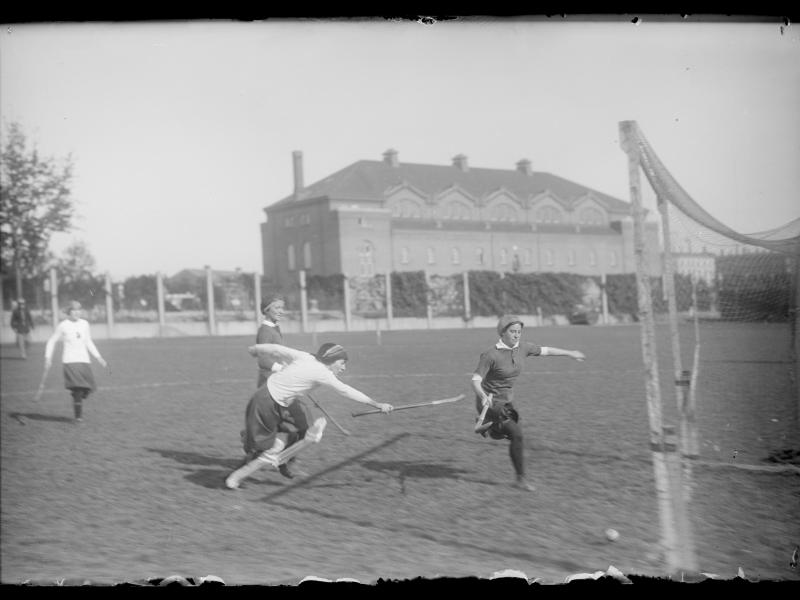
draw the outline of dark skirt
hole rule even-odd
[[[96,386],[93,374],[89,363],[65,363],[63,367],[64,380],[66,389],[87,389],[91,391],[95,390]]]
[[[271,448],[278,433],[288,434],[287,447],[303,438],[312,421],[311,415],[307,408],[300,398],[295,399],[288,408],[280,405],[273,400],[266,385],[259,388],[252,397],[247,406],[245,413],[245,428],[242,433],[242,440],[245,453],[249,455],[263,452]]]

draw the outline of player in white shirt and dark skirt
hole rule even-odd
[[[45,351],[45,374],[50,370],[55,346],[59,341],[63,342],[62,364],[65,387],[70,391],[72,396],[75,421],[81,422],[83,402],[96,388],[95,380],[91,367],[90,354],[105,368],[107,364],[92,341],[89,322],[81,318],[82,310],[79,302],[73,301],[68,306],[66,312],[67,318],[59,323],[53,334],[48,340]]]
[[[244,449],[247,456],[245,464],[228,476],[226,486],[232,489],[238,488],[241,481],[262,466],[268,465],[277,466],[276,457],[285,449],[308,435],[321,437],[321,432],[310,431],[311,416],[305,408],[298,405],[300,399],[321,385],[331,388],[345,398],[373,406],[389,413],[394,407],[390,404],[377,402],[358,390],[340,381],[337,376],[345,370],[348,356],[341,344],[325,343],[315,355],[277,344],[258,344],[249,348],[251,355],[285,363],[285,367],[269,376],[265,384],[256,391],[248,405],[245,418]],[[321,418],[322,424],[324,429],[325,420]]]

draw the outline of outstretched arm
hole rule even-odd
[[[60,323],[56,328],[54,332],[47,341],[45,349],[45,369],[48,371],[52,363],[52,359],[55,345],[59,340],[62,334],[62,329]]]
[[[334,376],[329,380],[325,384],[330,387],[342,396],[356,402],[367,404],[379,409],[383,412],[389,412],[393,410],[393,405],[386,403],[380,403],[373,400],[368,396],[362,392],[342,382]]]
[[[309,354],[280,344],[268,343],[258,344],[249,347],[248,352],[254,357],[259,358],[263,357],[275,362],[285,363],[288,364],[299,358],[307,356]]]
[[[585,356],[582,352],[562,349],[559,348],[542,346],[541,349],[541,356],[567,356],[572,358],[578,361],[585,361]]]

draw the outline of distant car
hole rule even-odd
[[[568,317],[570,324],[579,325],[593,325],[597,323],[599,319],[599,314],[597,310],[590,308],[576,307],[576,309],[572,311]]]

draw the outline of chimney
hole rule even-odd
[[[300,193],[303,189],[303,174],[302,155],[302,151],[293,151],[292,155],[293,157],[294,183],[294,195],[296,200],[298,198]]]
[[[392,167],[398,167],[399,165],[398,156],[398,152],[394,149],[389,149],[383,153],[383,159],[385,163]]]
[[[468,169],[467,156],[461,154],[457,154],[453,159],[453,165],[462,171],[467,173]]]
[[[524,158],[516,163],[516,170],[522,173],[527,176],[531,176],[532,174],[531,164],[530,160]]]

